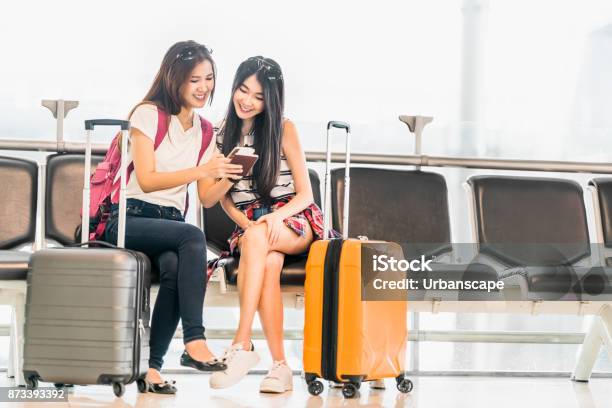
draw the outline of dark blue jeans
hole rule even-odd
[[[205,339],[202,315],[207,276],[206,272],[206,243],[204,233],[197,227],[185,222],[179,210],[173,207],[162,207],[134,199],[127,199],[126,247],[145,253],[157,267],[160,273],[160,286],[151,321],[150,353],[149,367],[160,370],[163,364],[163,357],[167,351],[180,319],[182,320],[184,343],[199,339]],[[105,229],[107,242],[117,243],[118,222],[117,217],[118,209],[113,205],[112,215]]]

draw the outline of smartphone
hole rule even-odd
[[[240,151],[241,147],[237,146],[235,147],[234,147],[232,151],[231,151],[227,157],[230,158],[234,157],[239,151]]]
[[[258,158],[258,155],[252,154],[242,154],[242,152],[238,152],[231,156],[227,156],[231,159],[230,163],[234,164],[238,164],[242,165],[243,169],[241,176],[244,177],[248,175]]]

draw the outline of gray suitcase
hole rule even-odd
[[[147,257],[139,252],[123,249],[125,237],[125,177],[127,144],[123,142],[119,223],[119,248],[57,248],[38,251],[32,255],[27,281],[25,340],[23,374],[29,388],[37,388],[39,380],[54,383],[58,387],[63,385],[112,384],[115,395],[119,397],[125,393],[125,385],[137,380],[139,390],[145,387],[144,379],[148,366],[149,353],[150,281],[150,263]],[[94,120],[86,122],[87,140],[83,202],[83,237],[89,237],[88,213],[91,146],[91,130],[97,125],[120,125],[126,141],[128,136],[129,121]]]

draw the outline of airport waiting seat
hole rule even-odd
[[[589,188],[594,192],[593,197],[597,235],[597,242],[601,245],[598,249],[600,250],[602,257],[602,262],[607,266],[612,266],[612,178],[596,178],[589,181]]]
[[[520,288],[520,299],[537,300],[590,300],[599,295],[610,296],[611,269],[592,263],[588,229],[582,188],[575,182],[561,179],[502,176],[474,176],[467,181],[472,193],[476,237],[479,261],[491,264],[508,287]]]
[[[209,209],[204,209],[204,227],[208,248],[217,255],[229,250],[229,246],[227,240],[235,228],[235,224],[225,213],[220,204],[217,204]],[[305,278],[305,271],[306,255],[302,256],[286,256],[284,266],[281,275],[281,285],[303,286]],[[217,267],[223,268],[225,275],[226,283],[233,285],[237,285],[237,274],[239,257],[227,257],[218,262]],[[320,206],[321,204],[320,182],[317,173],[313,170],[309,168],[309,174],[315,203]]]
[[[75,243],[74,234],[77,226],[81,225],[81,216],[83,184],[84,154],[54,154],[47,157],[46,178],[45,213],[45,234],[47,239],[51,239],[62,245],[67,245]],[[103,156],[97,155],[92,155],[92,173],[97,164],[103,160]]]
[[[474,280],[497,281],[497,275],[489,266],[477,263],[462,264],[455,261],[451,236],[447,186],[444,177],[440,174],[415,170],[402,170],[361,167],[352,167],[350,171],[349,237],[365,236],[370,240],[381,240],[395,242],[401,245],[405,259],[417,259],[424,255],[428,258],[436,257],[434,262],[429,265],[432,271],[419,273],[413,277],[448,280]],[[344,184],[345,168],[338,168],[331,171],[331,203],[333,228],[342,232],[342,223],[344,199]],[[420,289],[410,291],[408,295],[410,300],[484,300],[486,293],[479,291],[428,291]]]
[[[397,242],[401,245],[406,257],[418,256],[422,253],[433,256],[452,251],[447,186],[444,178],[441,174],[419,171],[382,169],[378,168],[355,167],[350,169],[349,237],[364,236],[371,240],[381,240]],[[342,226],[344,195],[344,168],[338,168],[331,171],[331,193],[332,225],[335,230],[342,232]]]
[[[12,306],[12,320],[10,328],[10,340],[8,371],[8,377],[16,376],[17,385],[24,384],[22,376],[14,374],[20,373],[23,342],[25,311],[26,282],[30,252],[15,250],[21,246],[34,243],[36,231],[37,196],[38,186],[38,163],[29,160],[6,157],[0,157],[0,178],[2,182],[0,189],[0,304]]]
[[[38,179],[38,164],[32,161],[7,157],[0,157],[0,177],[2,181],[0,201],[0,280],[26,279],[29,256],[28,252],[10,250],[26,244],[35,242],[37,189]]]

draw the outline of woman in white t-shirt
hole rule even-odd
[[[242,172],[241,166],[229,164],[229,160],[215,150],[215,142],[207,143],[211,139],[212,125],[195,113],[194,109],[201,108],[213,97],[215,85],[215,65],[208,48],[193,41],[178,42],[168,50],[151,88],[143,100],[130,114],[130,153],[134,166],[134,171],[127,184],[126,247],[143,252],[149,256],[160,272],[160,288],[154,308],[151,325],[149,370],[145,379],[148,391],[171,394],[177,392],[172,382],[163,381],[160,374],[163,360],[180,318],[182,322],[185,350],[181,358],[181,365],[192,367],[202,371],[218,371],[226,368],[225,364],[215,358],[206,345],[202,320],[202,313],[206,283],[206,242],[203,232],[196,226],[183,222],[187,204],[187,186],[195,180],[200,200],[207,207],[214,205],[232,186],[232,179]],[[117,209],[115,205],[105,232],[107,241],[117,242]]]

